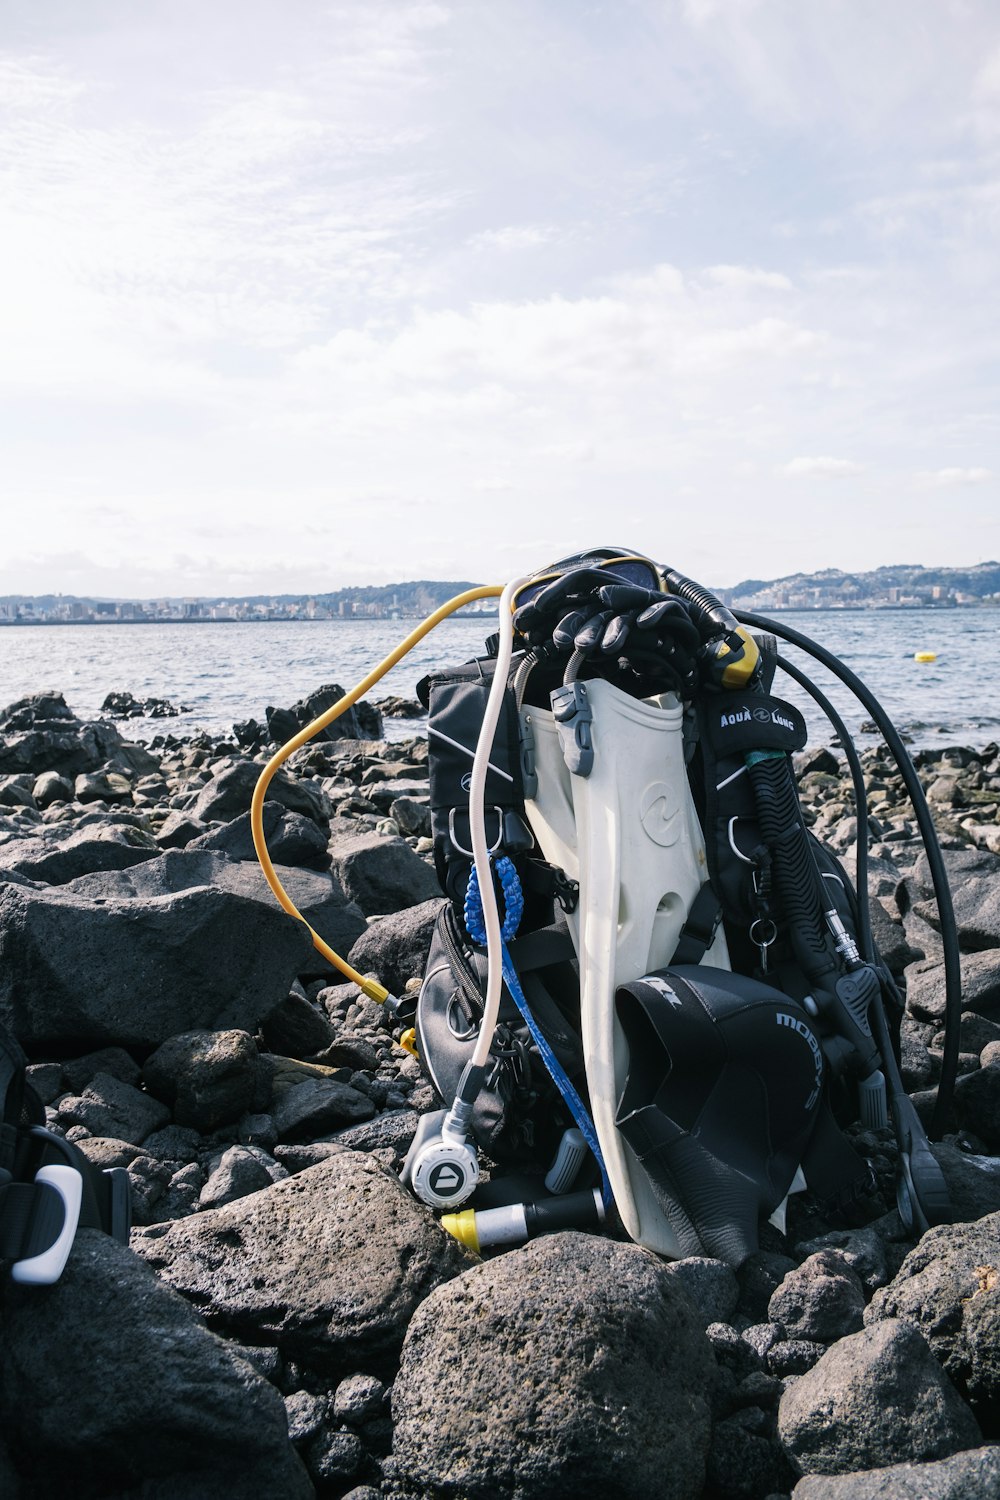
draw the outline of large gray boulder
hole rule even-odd
[[[994,1062],[979,1068],[958,1079],[954,1091],[955,1116],[960,1125],[974,1133],[988,1147],[994,1150],[1000,1149],[1000,1057]]]
[[[282,1141],[291,1142],[309,1140],[342,1126],[369,1120],[376,1114],[375,1105],[367,1095],[351,1087],[348,1083],[333,1078],[312,1078],[285,1090],[277,1098],[272,1109],[275,1130]]]
[[[190,810],[191,815],[207,823],[228,822],[249,811],[252,796],[262,769],[259,765],[240,759],[235,759],[216,773],[201,790]],[[310,818],[327,828],[332,810],[328,797],[319,785],[309,780],[299,780],[280,770],[271,778],[264,801],[274,801],[289,810]]]
[[[980,1444],[981,1436],[976,1420],[937,1362],[922,1335],[908,1322],[891,1318],[838,1341],[784,1393],[779,1406],[778,1433],[797,1472],[840,1473],[904,1462],[937,1459]]]
[[[158,1100],[112,1075],[98,1072],[79,1097],[64,1096],[59,1105],[59,1124],[64,1128],[81,1124],[93,1137],[107,1137],[138,1145],[154,1131],[169,1122],[170,1110]]]
[[[502,1496],[575,1497],[591,1494],[613,1500],[694,1500],[702,1491],[710,1432],[709,1389],[716,1372],[710,1348],[691,1303],[659,1263],[639,1248],[573,1232],[549,1236],[481,1265],[436,1291],[417,1312],[409,1328],[393,1393],[394,1437],[387,1473],[402,1494],[484,1500]]]
[[[31,728],[80,728],[80,721],[74,711],[67,705],[63,694],[52,689],[47,689],[37,693],[26,695],[0,709],[0,726],[5,734],[24,731]]]
[[[334,840],[331,845],[333,872],[348,895],[367,916],[389,914],[440,897],[441,891],[433,869],[400,837],[385,837],[379,834],[362,834]]]
[[[1000,1447],[985,1447],[960,1452],[946,1459],[920,1464],[908,1463],[836,1476],[814,1475],[803,1477],[794,1488],[792,1500],[995,1500],[1000,1493]]]
[[[952,890],[955,918],[962,951],[973,952],[1000,946],[1000,884],[996,872],[997,858],[993,857],[993,866],[988,873],[967,874]],[[940,919],[936,903],[932,901],[916,902],[913,910],[940,932]]]
[[[989,1016],[1000,1009],[1000,949],[989,950],[961,955],[961,996],[964,1010]],[[943,962],[934,960],[910,964],[906,970],[906,998],[908,1012],[919,1019],[942,1024],[946,1013],[945,986]]]
[[[258,1053],[252,1038],[245,1030],[212,1031],[200,1030],[175,1035],[165,1042],[146,1060],[143,1071],[144,1082],[154,1095],[168,1103],[178,1124],[207,1133],[226,1121],[235,1120],[252,1107],[258,1076]]]
[[[150,1049],[178,1032],[202,1028],[251,1030],[280,1001],[299,972],[313,963],[311,940],[303,927],[286,916],[274,902],[226,889],[220,882],[146,894],[120,888],[140,872],[182,855],[164,855],[130,872],[93,876],[54,889],[0,884],[0,1018],[28,1048],[113,1043]]]
[[[258,864],[228,858],[222,852],[203,850],[170,850],[151,861],[126,871],[87,876],[67,887],[77,894],[106,900],[157,897],[202,886],[224,890],[242,899],[254,901],[271,911],[280,909]],[[304,919],[339,953],[347,953],[367,926],[363,913],[347,898],[340,884],[330,875],[308,870],[275,866],[277,877]],[[330,970],[317,955],[312,962],[322,973]],[[296,926],[294,919],[282,913],[285,924]]]
[[[370,1157],[344,1150],[270,1188],[198,1216],[133,1232],[133,1248],[172,1286],[196,1303],[211,1327],[248,1344],[277,1345],[287,1357],[326,1374],[345,1375],[362,1369],[375,1373],[391,1372],[415,1307],[442,1282],[458,1274],[468,1262],[458,1244],[405,1189]]]
[[[282,744],[344,698],[346,692],[339,684],[324,684],[288,709],[269,706],[265,711],[268,733],[275,744]],[[381,741],[383,736],[383,723],[379,706],[362,699],[345,710],[328,725],[313,736],[310,742],[322,746],[324,750],[332,743],[345,740],[358,741]]]
[[[26,879],[52,885],[63,885],[84,875],[100,871],[123,870],[156,857],[160,851],[153,836],[127,825],[112,824],[105,828],[88,827],[67,832],[56,829],[42,829],[35,837],[13,840],[0,847],[0,871],[15,872]]]
[[[0,712],[0,774],[29,773],[35,777],[50,770],[70,778],[102,768],[131,770],[143,774],[158,770],[159,762],[144,746],[125,741],[113,724],[106,721],[84,723],[69,709],[60,693],[46,692],[24,697]]]
[[[314,1488],[288,1439],[284,1405],[278,1392],[207,1329],[185,1301],[160,1283],[130,1251],[96,1230],[80,1230],[61,1280],[46,1289],[3,1284],[3,1358],[0,1362],[0,1425],[22,1479],[25,1496],[72,1495],[77,1500],[93,1500],[127,1491],[157,1500],[257,1500],[263,1496],[282,1496],[282,1500],[310,1500]]]
[[[1000,1158],[964,1152],[956,1144],[953,1138],[946,1139],[930,1146],[944,1175],[956,1221],[970,1222],[1000,1211]]]
[[[800,1266],[789,1272],[771,1298],[767,1308],[770,1321],[783,1325],[790,1338],[830,1343],[861,1328],[865,1303],[864,1292],[859,1276],[845,1256],[835,1249],[823,1249],[809,1256]]]
[[[326,832],[316,821],[299,813],[289,811],[276,802],[265,801],[262,812],[262,827],[268,853],[274,864],[320,870],[328,870],[330,863]],[[186,849],[218,851],[237,861],[257,862],[257,855],[252,836],[250,812],[245,812],[228,823],[211,829],[185,844]]]
[[[385,917],[371,924],[350,951],[349,962],[361,973],[374,972],[393,994],[401,994],[408,980],[422,977],[428,956],[435,924],[444,902],[440,896]]]
[[[36,776],[46,771],[54,771],[73,780],[79,774],[92,772],[117,759],[120,764],[135,759],[142,763],[136,769],[153,770],[157,763],[153,757],[138,747],[131,747],[138,755],[125,756],[122,752],[125,743],[113,725],[104,722],[57,728],[32,728],[20,733],[3,733],[0,739],[0,772],[11,774],[27,773]]]
[[[972,1223],[946,1225],[931,1229],[905,1258],[893,1282],[875,1294],[865,1313],[865,1322],[872,1325],[885,1318],[905,1319],[922,1332],[938,1360],[973,1407],[986,1437],[1000,1437],[1000,1211]]]
[[[943,849],[942,856],[949,884],[954,892],[970,878],[997,878],[1000,874],[1000,856],[981,849],[964,848],[960,849]],[[911,901],[930,900],[934,895],[929,863],[926,854],[922,851],[913,867],[906,875],[906,885]]]

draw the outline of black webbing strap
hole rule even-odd
[[[56,1190],[45,1183],[12,1182],[0,1187],[0,1259],[19,1261],[41,1253],[53,1244],[62,1230],[64,1218],[63,1202]]]
[[[722,917],[721,902],[708,882],[701,886],[692,904],[678,940],[677,946],[670,960],[671,964],[699,964],[714,940]]]

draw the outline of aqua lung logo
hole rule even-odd
[[[464,791],[468,793],[471,789],[472,777],[472,773],[471,771],[464,774],[461,779],[461,786]]]
[[[774,724],[791,732],[795,731],[795,725],[792,720],[775,709],[762,706],[751,709],[745,707],[737,711],[728,713],[723,712],[720,717],[720,728],[726,728],[755,721],[762,724]]]
[[[428,1178],[428,1184],[430,1188],[437,1196],[447,1199],[455,1196],[463,1189],[465,1182],[465,1174],[449,1161],[439,1164],[432,1169]]]
[[[803,1020],[790,1014],[778,1012],[776,1016],[777,1025],[787,1027],[797,1032],[808,1044],[812,1053],[815,1069],[815,1078],[814,1087],[804,1107],[810,1110],[818,1100],[822,1085],[823,1056],[817,1039]]]

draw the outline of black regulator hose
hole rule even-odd
[[[716,596],[695,581],[673,569],[663,568],[662,572],[669,592],[678,596],[693,607],[695,614],[695,622],[705,640],[722,634],[730,646],[734,638],[738,644],[738,619]]]
[[[866,963],[876,967],[894,1001],[903,1007],[893,975],[878,961],[871,925],[868,891],[868,828],[867,797],[862,766],[856,748],[843,720],[826,695],[794,664],[778,653],[777,666],[795,681],[810,695],[827,717],[846,756],[852,780],[858,820],[856,871],[853,903],[859,950]],[[901,1151],[919,1152],[920,1126],[912,1120],[912,1105],[906,1095],[882,1000],[880,995],[873,1002],[871,1013],[873,1026],[882,1057],[893,1113],[893,1121]],[[929,1222],[940,1222],[948,1207],[947,1187],[942,1184],[936,1162],[923,1157],[911,1170],[921,1211],[929,1210]]]
[[[929,1133],[932,1139],[941,1139],[950,1114],[958,1065],[961,1010],[961,973],[955,916],[947,875],[935,827],[918,775],[899,734],[879,702],[860,678],[835,656],[810,638],[788,626],[752,612],[737,611],[736,619],[749,628],[770,633],[802,650],[824,666],[846,686],[867,710],[876,724],[901,774],[914,811],[927,857],[940,920],[945,974],[945,1039],[940,1080]],[[847,732],[843,729],[842,743],[849,743]]]

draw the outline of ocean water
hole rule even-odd
[[[376,667],[416,622],[351,621],[25,626],[0,627],[0,706],[43,689],[58,689],[81,718],[97,717],[108,692],[128,691],[137,698],[160,697],[187,709],[178,719],[127,721],[127,737],[147,740],[163,732],[229,734],[235,721],[263,717],[266,705],[287,707],[322,684],[335,682],[348,689]],[[786,611],[774,618],[818,642],[860,676],[913,746],[960,744],[979,748],[1000,738],[1000,686],[997,679],[1000,609],[973,608],[948,610]],[[413,697],[417,681],[427,672],[477,655],[493,625],[489,617],[445,621],[367,693],[372,700],[391,695]],[[781,647],[792,660],[805,668],[832,701],[862,746],[876,741],[862,726],[870,715],[839,682],[792,647]],[[833,737],[823,716],[790,678],[779,676],[774,691],[798,704],[806,714],[812,744],[830,743]],[[386,734],[393,740],[422,731],[421,721],[386,719]],[[917,663],[913,656],[922,650],[936,653],[934,663]]]

